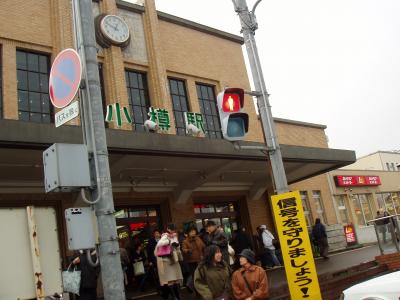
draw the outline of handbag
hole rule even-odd
[[[166,244],[168,245],[161,246],[157,248],[156,256],[157,255],[159,257],[167,257],[171,256],[172,252],[172,248],[170,244]]]
[[[133,264],[134,270],[134,274],[135,276],[139,276],[145,274],[144,265],[142,261],[138,261]]]
[[[76,269],[76,265],[72,271],[70,271],[70,270],[72,263],[68,266],[67,270],[62,272],[62,276],[63,288],[64,292],[71,293],[78,295],[79,295],[80,286],[81,278],[81,271],[77,270]]]

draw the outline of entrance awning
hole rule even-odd
[[[201,190],[248,190],[250,196],[255,197],[273,184],[267,168],[267,155],[259,150],[236,150],[232,143],[222,140],[214,140],[202,138],[107,129],[107,138],[109,150],[110,169],[114,191],[165,191],[174,192],[178,198],[185,198],[185,194]],[[43,182],[42,151],[53,143],[82,143],[81,128],[76,126],[64,126],[57,128],[48,124],[39,124],[8,120],[0,120],[0,188],[11,188],[18,185],[42,188]],[[353,163],[355,159],[354,151],[284,145],[280,145],[289,184]],[[244,145],[262,146],[261,143],[243,142]]]

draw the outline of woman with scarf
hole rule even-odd
[[[181,300],[180,291],[180,284],[182,283],[183,279],[181,268],[179,263],[182,259],[182,254],[181,252],[175,225],[173,224],[167,224],[166,232],[162,234],[161,238],[158,242],[155,251],[155,255],[157,258],[157,265],[159,278],[162,289],[162,296],[164,300],[167,300],[170,294],[172,294],[174,300]]]

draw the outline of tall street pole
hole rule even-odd
[[[83,76],[85,81],[83,95],[81,99],[84,110],[82,113],[82,124],[84,135],[84,139],[91,155],[91,166],[96,184],[91,191],[91,199],[95,199],[90,204],[94,205],[95,211],[97,218],[99,243],[97,256],[99,256],[104,295],[105,300],[126,300],[125,295],[116,224],[114,214],[114,207],[105,130],[97,56],[94,26],[94,19],[92,11],[92,0],[74,0],[73,4],[75,27],[77,33],[77,48],[82,60],[83,68]]]
[[[257,97],[257,101],[265,138],[265,142],[267,146],[274,185],[277,194],[288,192],[288,186],[280,148],[276,133],[267,91],[265,84],[254,35],[257,28],[257,24],[254,13],[255,8],[259,4],[261,0],[258,0],[255,5],[252,12],[249,11],[247,5],[246,0],[232,0],[236,11],[240,18],[244,40],[247,51]]]

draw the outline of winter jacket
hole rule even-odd
[[[314,225],[312,231],[312,235],[316,241],[322,241],[323,239],[327,237],[326,230],[324,225],[320,223]]]
[[[248,270],[242,268],[238,270],[233,274],[232,279],[232,288],[234,299],[239,300],[243,300],[251,297],[252,300],[263,300],[268,298],[269,292],[268,282],[266,272],[262,268],[255,265],[252,265]],[[248,283],[251,290],[251,292],[248,288],[244,279],[243,274],[246,278]]]
[[[262,239],[264,247],[271,250],[275,250],[275,248],[273,244],[274,237],[273,234],[266,229],[264,229],[264,231],[262,233]]]
[[[78,267],[81,272],[81,276],[80,289],[96,289],[97,285],[97,280],[100,270],[100,266],[98,266],[94,267],[89,264],[86,253],[84,253],[79,255],[80,261],[78,265]],[[96,257],[92,255],[92,260],[95,261]]]
[[[225,290],[226,291],[231,294],[230,270],[227,264],[223,261],[215,266],[209,267],[202,263],[199,265],[195,272],[194,279],[194,285],[196,290],[201,296],[205,300],[211,300],[224,294]]]
[[[157,257],[157,266],[160,283],[161,286],[174,282],[178,281],[182,282],[183,278],[181,268],[178,260],[173,260],[171,254],[171,257]],[[176,234],[170,235],[168,233],[164,233],[161,238],[156,245],[155,254],[156,255],[158,247],[161,247],[167,245],[171,245],[174,250],[172,251],[180,251],[179,243]]]
[[[182,246],[182,250],[184,255],[185,261],[189,263],[197,263],[201,261],[203,257],[205,246],[202,240],[197,236],[193,237],[187,237],[184,241]]]
[[[252,244],[251,243],[250,238],[245,232],[239,231],[236,235],[232,243],[232,245],[234,249],[236,254],[240,254],[244,249],[249,249],[253,250]]]
[[[157,260],[155,255],[154,252],[156,248],[157,244],[158,241],[153,237],[154,238],[149,239],[146,249],[148,259],[149,263],[153,263],[153,265],[155,265],[157,264]]]
[[[206,246],[215,245],[216,245],[220,248],[222,255],[223,253],[223,258],[225,262],[229,263],[229,262],[228,241],[224,233],[218,230],[212,233],[206,233],[204,236],[204,242]]]

